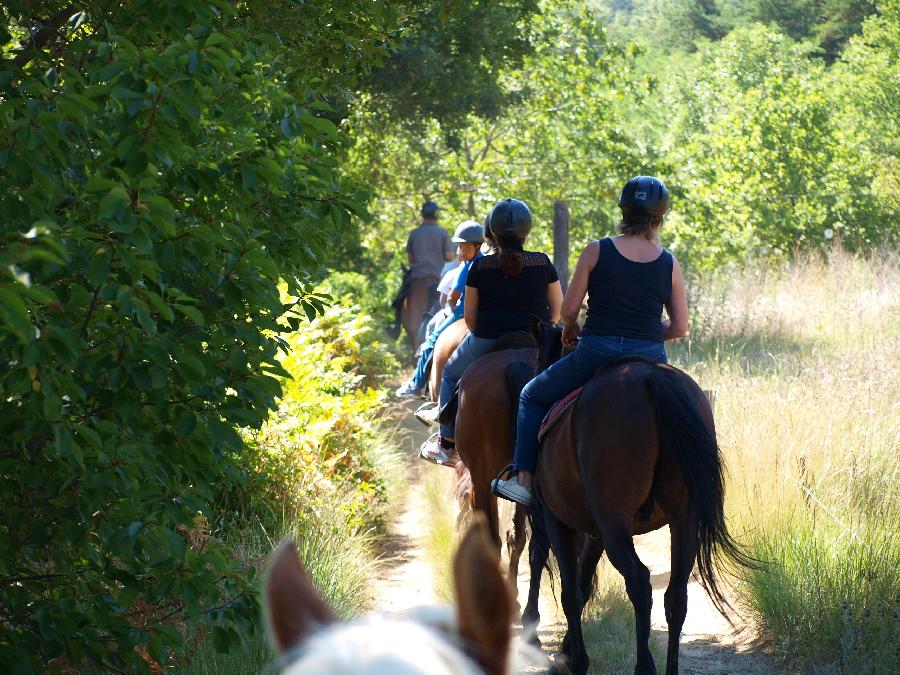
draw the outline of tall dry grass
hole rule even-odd
[[[900,443],[900,260],[895,253],[861,259],[837,250],[827,260],[807,259],[784,268],[733,274],[698,280],[692,287],[694,320],[691,338],[669,353],[704,386],[717,388],[716,423],[729,471],[727,506],[731,526],[754,555],[771,563],[761,571],[739,573],[741,598],[756,623],[782,655],[807,672],[900,672],[900,517],[898,453]]]

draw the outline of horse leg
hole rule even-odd
[[[666,671],[667,675],[677,675],[680,637],[687,610],[687,583],[694,565],[699,546],[696,525],[684,517],[676,521],[670,522],[671,548],[671,571],[669,584],[664,596],[664,602],[668,631],[668,641]]]
[[[594,582],[596,569],[604,550],[603,539],[587,536],[580,557],[578,583],[584,605],[586,605],[593,594],[594,588]]]
[[[640,560],[634,549],[630,522],[620,518],[601,521],[600,528],[608,559],[624,578],[628,595],[633,605],[635,614],[637,663],[635,669],[635,675],[656,674],[656,668],[649,649],[650,621],[652,598],[652,590],[649,570]]]
[[[529,544],[529,566],[530,572],[528,596],[526,606],[522,614],[522,624],[527,634],[531,630],[530,642],[537,646],[541,646],[537,633],[537,628],[540,622],[539,601],[542,575],[549,556],[550,545],[544,520],[543,508],[539,501],[533,500],[530,509],[531,534]]]
[[[507,533],[507,548],[509,556],[509,563],[507,579],[512,596],[516,602],[518,607],[518,587],[517,583],[520,558],[526,543],[526,530],[525,526],[526,514],[524,507],[516,504],[512,522],[512,527]]]
[[[548,537],[556,557],[560,575],[562,605],[567,621],[567,632],[563,642],[563,655],[568,658],[569,666],[573,675],[584,675],[588,671],[589,660],[584,643],[581,621],[583,603],[578,583],[578,568],[577,537],[575,532],[556,518],[549,510],[545,508],[544,515]]]

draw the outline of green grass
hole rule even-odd
[[[277,519],[281,524],[271,531],[259,522],[251,526],[244,521],[240,529],[235,525],[226,529],[228,540],[233,542],[235,554],[257,562],[257,568],[262,570],[267,556],[283,538],[290,537],[296,542],[300,558],[320,593],[342,618],[355,618],[372,607],[372,580],[378,578],[379,564],[375,557],[373,545],[378,532],[347,529],[345,504],[339,492],[333,492],[329,499],[302,513],[283,513]],[[219,654],[208,636],[212,627],[208,623],[191,628],[189,640],[193,645],[181,671],[187,675],[234,675],[253,672],[277,672],[276,657],[267,637],[260,630],[246,636],[245,650],[236,654]],[[387,435],[369,448],[385,487],[382,508],[386,516],[401,503],[407,484],[406,468],[400,454],[390,443],[391,436]],[[257,582],[262,583],[261,571]]]
[[[896,254],[863,260],[837,251],[828,261],[808,260],[762,274],[739,273],[700,281],[692,337],[669,352],[703,386],[717,389],[716,424],[729,472],[726,508],[732,530],[754,556],[772,562],[761,571],[739,573],[740,596],[760,632],[792,667],[810,673],[894,673],[900,670],[900,528],[898,449],[900,445],[900,381],[895,360],[900,353],[900,262]]]
[[[432,571],[432,580],[435,596],[444,603],[453,602],[452,561],[460,535],[457,529],[452,499],[448,489],[448,484],[442,475],[430,470],[425,483],[425,498],[429,514],[427,528],[424,539],[425,557]]]

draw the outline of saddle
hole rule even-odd
[[[506,381],[514,400],[517,400],[522,389],[533,375],[533,364],[523,361],[517,361],[507,365],[505,372]],[[503,335],[498,339],[488,353],[503,351],[512,349],[533,348],[537,346],[533,336],[527,331],[518,331]],[[447,402],[441,409],[438,418],[441,425],[454,425],[458,410],[459,384],[458,382]],[[517,413],[517,406],[513,406],[513,424]]]

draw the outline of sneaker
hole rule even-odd
[[[422,459],[438,465],[454,467],[456,463],[458,456],[454,449],[445,448],[439,433],[435,433],[426,441],[422,445],[418,456]]]
[[[422,388],[416,387],[412,380],[405,383],[394,391],[396,397],[403,398],[411,398],[420,397],[422,394]]]
[[[440,408],[438,404],[434,402],[426,402],[415,411],[414,415],[418,420],[427,426],[433,425],[437,423],[440,412]]]
[[[532,498],[530,490],[518,484],[517,480],[514,476],[507,479],[497,478],[492,481],[491,486],[491,491],[494,495],[525,506],[529,506]]]

